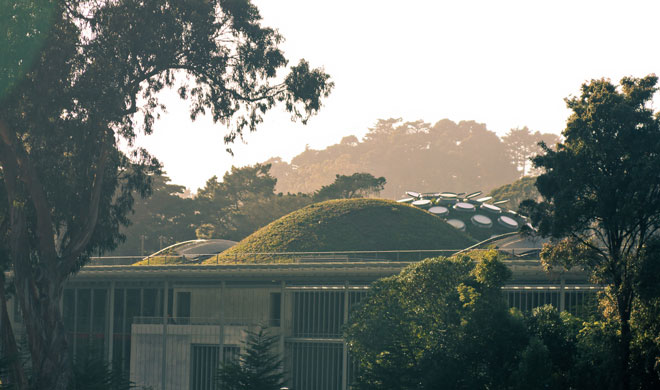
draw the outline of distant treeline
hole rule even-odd
[[[271,174],[278,179],[276,188],[277,192],[308,193],[332,182],[337,174],[351,174],[355,172],[366,172],[387,178],[387,184],[379,196],[393,199],[402,196],[407,189],[422,192],[439,191],[469,191],[478,190],[489,191],[499,186],[510,183],[524,175],[532,173],[529,158],[539,152],[538,142],[543,141],[552,146],[561,139],[555,134],[532,132],[527,128],[513,129],[501,138],[481,124],[474,121],[462,121],[458,123],[445,119],[433,124],[422,121],[404,122],[400,119],[379,119],[361,141],[355,136],[344,137],[339,144],[332,145],[322,150],[307,149],[287,163],[277,156],[265,162],[272,165]]]
[[[538,197],[533,187],[534,180],[530,178],[515,182],[522,175],[531,173],[528,159],[539,152],[538,142],[542,140],[551,145],[560,139],[554,134],[532,133],[526,128],[512,130],[501,139],[484,125],[471,121],[455,123],[446,119],[431,125],[423,121],[403,122],[397,118],[378,121],[361,142],[354,136],[345,137],[340,143],[321,150],[308,149],[294,158],[290,164],[276,157],[262,164],[238,168],[234,167],[220,179],[214,175],[194,197],[182,186],[172,184],[167,176],[153,176],[152,181],[152,196],[136,200],[130,226],[120,229],[126,240],[111,254],[116,255],[137,255],[148,254],[177,242],[198,238],[220,238],[238,241],[278,218],[314,202],[329,199],[360,197],[374,195],[395,200],[409,190],[421,192],[491,190],[503,185],[490,194],[499,199],[511,199],[510,207],[515,209],[521,199]]]

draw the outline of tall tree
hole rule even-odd
[[[572,111],[563,134],[564,142],[557,145],[556,151],[544,146],[544,154],[534,158],[535,166],[545,169],[545,173],[538,177],[536,185],[545,201],[524,201],[520,208],[529,215],[541,234],[557,239],[568,238],[560,245],[546,248],[541,257],[550,265],[579,265],[590,270],[595,281],[608,286],[607,292],[619,327],[620,389],[631,389],[630,353],[632,340],[631,325],[631,313],[640,293],[636,289],[643,263],[647,257],[657,262],[660,256],[648,253],[650,240],[659,233],[660,221],[660,113],[654,113],[652,107],[653,94],[657,91],[657,76],[651,75],[642,78],[623,77],[618,87],[605,79],[591,81],[582,86],[580,95],[566,100],[568,108]]]
[[[10,248],[8,258],[13,267],[13,283],[24,320],[35,389],[67,389],[72,377],[72,367],[59,306],[65,280],[83,264],[88,256],[114,247],[119,237],[118,226],[126,223],[134,192],[148,193],[149,173],[158,170],[158,162],[139,148],[125,155],[118,148],[119,138],[131,145],[137,132],[150,133],[163,105],[157,94],[165,88],[177,88],[180,97],[190,103],[191,118],[208,112],[215,121],[229,126],[224,141],[231,142],[246,129],[255,130],[264,113],[279,103],[304,122],[321,107],[321,99],[333,88],[328,75],[302,61],[280,82],[275,81],[276,73],[288,63],[278,46],[282,39],[276,30],[262,26],[257,8],[247,0],[186,1],[182,0],[32,0],[0,1],[2,58],[0,75],[0,164]],[[15,382],[24,389],[20,373],[15,374]],[[2,314],[6,315],[6,299],[2,297]],[[24,48],[35,49],[25,54]]]
[[[543,151],[538,143],[543,142],[547,145],[552,146],[560,141],[560,137],[555,134],[546,133],[542,134],[538,131],[532,133],[527,126],[520,128],[511,129],[502,139],[509,157],[521,173],[521,178],[529,174],[536,173],[532,166],[531,158]]]

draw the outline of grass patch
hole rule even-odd
[[[274,255],[258,256],[249,253],[369,251],[461,249],[476,243],[474,239],[450,226],[440,218],[420,209],[404,204],[386,200],[374,199],[347,199],[345,200],[334,200],[313,204],[285,216],[260,229],[220,255],[206,260],[204,264],[244,262],[254,263],[267,262],[290,262],[291,258],[278,258]]]
[[[131,265],[137,266],[156,265],[165,265],[184,264],[188,264],[191,262],[183,259],[181,256],[153,256],[141,260]]]

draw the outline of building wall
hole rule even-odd
[[[342,326],[349,319],[351,308],[366,295],[368,284],[373,280],[396,273],[404,266],[389,268],[372,264],[347,264],[318,270],[309,265],[265,268],[260,274],[254,272],[258,267],[246,267],[232,273],[230,268],[217,267],[206,273],[191,274],[201,268],[191,268],[190,274],[180,267],[170,267],[156,272],[149,269],[142,274],[135,268],[98,268],[93,272],[84,270],[67,284],[62,303],[64,320],[76,358],[85,358],[91,354],[102,357],[131,378],[138,385],[149,386],[154,390],[215,390],[213,379],[217,367],[224,359],[235,359],[242,349],[247,331],[262,326],[281,337],[276,352],[283,356],[290,388],[297,390],[346,390],[354,373],[346,346],[342,339]],[[546,303],[577,314],[594,299],[598,287],[586,285],[580,274],[549,278],[531,266],[513,267],[518,280],[502,289],[510,305],[526,312]]]

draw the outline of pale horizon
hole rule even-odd
[[[617,83],[624,76],[642,77],[651,73],[660,73],[660,53],[652,48],[660,30],[656,22],[660,4],[649,1],[612,2],[600,1],[534,3],[522,1],[489,2],[485,1],[454,2],[422,1],[403,3],[392,1],[346,1],[256,0],[264,25],[278,29],[285,39],[282,48],[292,64],[304,57],[314,67],[323,66],[336,85],[320,112],[305,125],[291,122],[281,107],[271,111],[255,133],[246,134],[247,145],[237,141],[232,147],[235,157],[226,154],[223,139],[226,128],[206,118],[190,121],[185,103],[171,96],[163,97],[170,109],[156,124],[154,134],[139,137],[137,142],[160,160],[172,182],[196,191],[213,175],[220,177],[233,166],[246,166],[278,156],[288,161],[306,148],[322,149],[348,135],[363,136],[378,119],[401,118],[405,121],[423,120],[432,123],[445,118],[455,121],[472,120],[482,123],[501,137],[512,128],[527,126],[533,131],[561,133],[568,115],[563,98],[578,94],[581,84],[591,79],[608,78]]]

